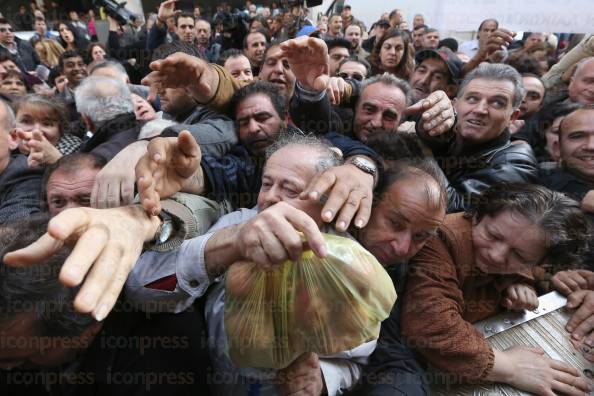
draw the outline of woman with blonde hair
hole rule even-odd
[[[44,166],[55,162],[64,155],[70,154],[78,150],[82,143],[81,139],[67,132],[69,115],[62,102],[34,94],[30,94],[23,97],[15,103],[15,127],[10,131],[12,140],[18,144],[19,152],[28,155],[28,166]]]
[[[56,67],[59,63],[59,59],[65,50],[56,40],[50,39],[41,39],[35,43],[34,48],[42,64],[50,69]]]

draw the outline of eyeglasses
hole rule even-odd
[[[10,27],[3,27],[1,28],[0,29],[0,33],[6,33],[7,31],[9,32],[13,32],[13,29]]]
[[[364,78],[365,77],[358,73],[353,73],[352,75],[342,72],[343,73],[338,73],[338,77],[345,79],[349,79],[347,78],[353,79],[358,81],[362,81]]]

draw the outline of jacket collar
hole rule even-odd
[[[140,124],[137,121],[134,113],[126,113],[119,115],[112,119],[100,124],[100,126],[98,126],[96,134],[100,131],[106,130],[115,133],[131,129]]]
[[[510,144],[510,137],[511,135],[507,127],[500,135],[495,138],[491,140],[477,145],[461,144],[457,142],[454,144],[454,148],[453,153],[457,155],[464,156],[473,156],[480,157],[494,150],[498,149],[503,148]]]

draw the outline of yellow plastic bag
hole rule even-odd
[[[248,262],[239,262],[232,265],[226,273],[224,322],[227,335],[229,356],[237,367],[271,368],[280,369],[286,367],[303,352],[315,352],[323,356],[348,350],[379,337],[380,323],[387,317],[396,300],[396,293],[391,279],[379,262],[358,243],[346,238],[324,234],[328,253],[326,258],[320,259],[310,251],[305,251],[298,262],[288,261],[270,271],[261,270],[255,264]]]

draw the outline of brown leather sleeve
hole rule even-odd
[[[485,378],[492,368],[494,363],[494,352],[481,333],[474,328],[472,324],[463,319],[464,309],[481,309],[481,307],[466,306],[456,268],[446,244],[438,237],[433,237],[415,258],[409,275],[403,300],[402,331],[412,347],[429,363],[443,371],[452,374],[452,382],[462,382]]]

